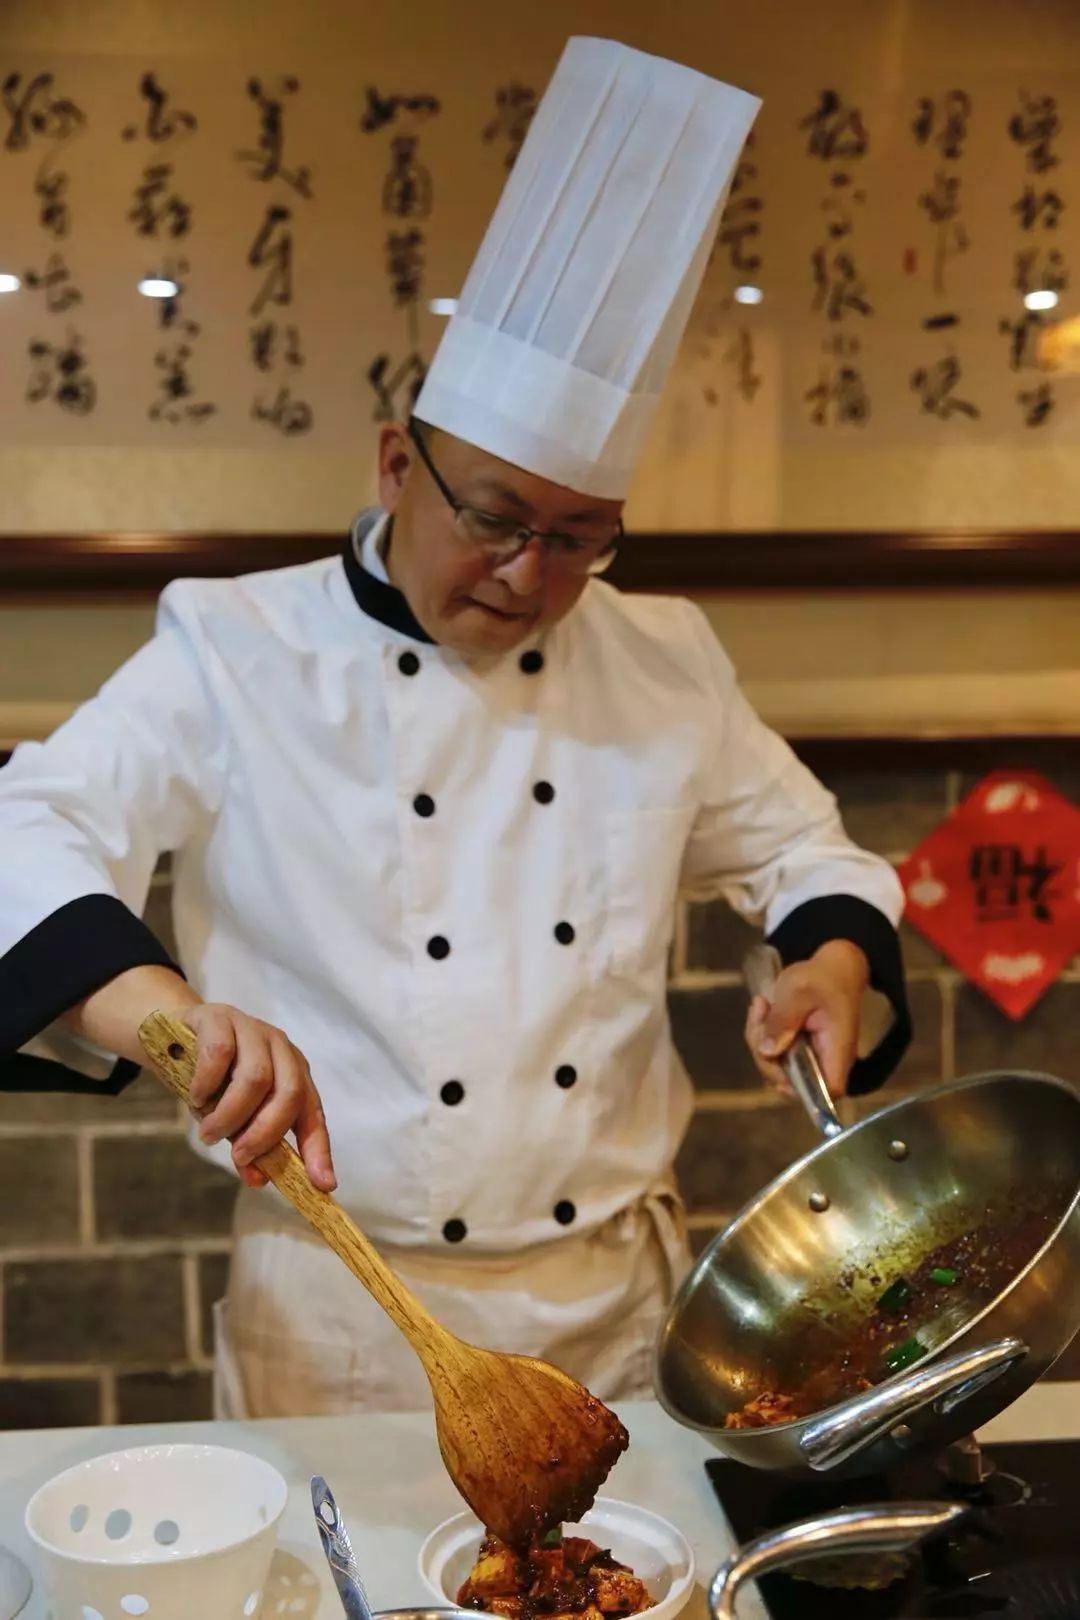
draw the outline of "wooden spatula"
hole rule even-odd
[[[312,1186],[298,1154],[283,1141],[256,1161],[267,1177],[334,1250],[407,1338],[421,1361],[432,1389],[440,1450],[450,1478],[485,1527],[511,1546],[524,1546],[562,1523],[576,1523],[588,1508],[629,1439],[623,1425],[601,1402],[561,1371],[537,1359],[483,1350],[459,1339],[438,1323],[409,1291],[332,1197]],[[195,1071],[197,1040],[190,1028],[164,1013],[154,1012],[139,1027],[142,1045],[166,1084],[190,1108],[190,1084]]]

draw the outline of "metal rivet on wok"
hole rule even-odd
[[[901,1140],[897,1139],[890,1142],[888,1149],[888,1154],[891,1159],[895,1161],[901,1161],[907,1158],[910,1150],[907,1144]]]
[[[808,1203],[811,1210],[816,1213],[823,1213],[829,1209],[831,1201],[828,1195],[823,1192],[817,1191],[810,1194],[808,1199]]]

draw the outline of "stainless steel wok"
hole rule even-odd
[[[770,1572],[825,1554],[831,1557],[846,1553],[906,1553],[931,1537],[940,1535],[965,1516],[964,1506],[934,1502],[908,1502],[840,1510],[767,1533],[737,1551],[718,1571],[710,1586],[709,1609],[712,1620],[736,1620],[736,1597],[741,1586]]]
[[[902,1100],[847,1130],[841,1128],[807,1046],[793,1083],[828,1138],[765,1188],[705,1250],[675,1298],[658,1342],[654,1372],[657,1395],[670,1416],[707,1435],[718,1450],[753,1467],[803,1472],[827,1470],[853,1474],[883,1470],[915,1449],[943,1447],[988,1421],[1041,1376],[1069,1343],[1080,1324],[1080,1092],[1052,1076],[1001,1072],[970,1078]],[[1009,1214],[1037,1198],[1049,1210],[1049,1236],[990,1302],[962,1317],[945,1308],[931,1332],[919,1331],[929,1353],[912,1369],[810,1417],[762,1428],[726,1430],[724,1419],[766,1389],[797,1388],[804,1377],[808,1314],[855,1325],[870,1314],[884,1286],[910,1272],[934,1249],[987,1220],[1008,1226]]]

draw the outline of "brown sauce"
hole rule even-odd
[[[999,1221],[991,1218],[932,1250],[904,1278],[911,1295],[900,1307],[886,1308],[879,1302],[859,1323],[844,1322],[836,1312],[825,1315],[816,1329],[810,1322],[801,1331],[800,1365],[784,1379],[782,1387],[763,1389],[725,1419],[726,1430],[757,1428],[809,1417],[883,1381],[899,1370],[886,1359],[914,1340],[929,1353],[992,1302],[1033,1257],[1055,1226],[1058,1212],[1043,1207],[1017,1213]],[[955,1282],[942,1284],[930,1278],[933,1271],[955,1273]],[[855,1287],[854,1272],[838,1278],[841,1290]],[[888,1298],[884,1275],[870,1277]],[[837,1349],[837,1335],[843,1331],[847,1343]]]

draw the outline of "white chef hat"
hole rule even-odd
[[[513,464],[585,495],[623,498],[698,290],[740,152],[761,103],[755,97],[682,66],[605,39],[570,38],[528,133],[416,403],[416,416]]]

